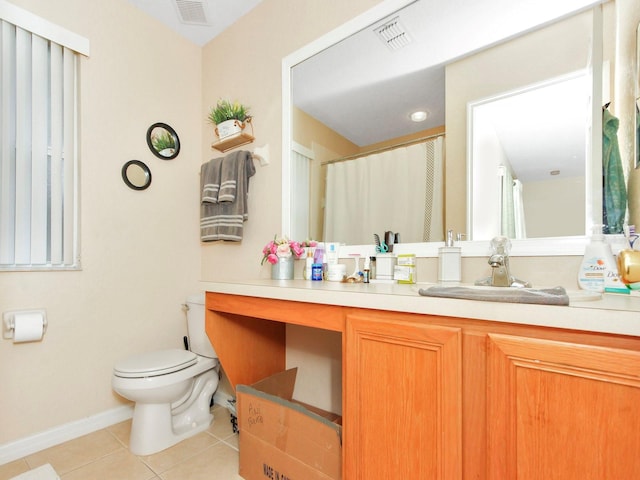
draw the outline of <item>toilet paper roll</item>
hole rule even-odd
[[[13,343],[21,343],[26,342],[39,341],[42,339],[44,331],[44,315],[40,312],[26,312],[22,313],[16,313],[14,316],[14,336]]]

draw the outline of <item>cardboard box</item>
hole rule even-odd
[[[341,479],[342,458],[341,447],[341,416],[292,400],[297,368],[293,368],[267,378],[251,386],[241,385],[236,386],[239,433],[239,474],[246,480],[334,480]]]

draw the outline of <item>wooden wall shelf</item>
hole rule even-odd
[[[251,143],[255,140],[255,137],[243,131],[214,143],[212,143],[211,147],[223,153],[228,151],[239,146],[245,145]]]

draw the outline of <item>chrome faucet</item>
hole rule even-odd
[[[509,267],[509,252],[511,247],[511,243],[507,237],[500,236],[492,238],[491,245],[493,253],[489,258],[488,262],[492,269],[490,276],[475,282],[476,285],[486,285],[498,287],[531,287],[530,283],[518,279],[512,276]]]
[[[499,286],[503,287],[511,285],[511,277],[509,267],[509,260],[507,255],[501,254],[492,254],[488,262],[492,269],[491,278],[491,286]]]

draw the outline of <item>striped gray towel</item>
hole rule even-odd
[[[219,202],[215,203],[201,202],[201,219],[200,223],[201,241],[206,242],[221,240],[238,242],[242,240],[243,234],[243,224],[248,218],[248,198],[249,180],[255,173],[255,166],[250,152],[240,151],[225,157],[224,162],[229,162],[229,166],[235,171],[236,185],[235,200],[231,202]]]
[[[201,202],[214,204],[218,202],[220,183],[221,168],[223,157],[218,157],[210,160],[202,165],[200,178],[201,184]]]
[[[244,151],[239,151],[230,154],[222,160],[222,163],[220,171],[220,189],[218,195],[218,202],[233,202],[236,198],[238,180],[238,173],[237,162],[243,161],[245,156],[251,153]]]

